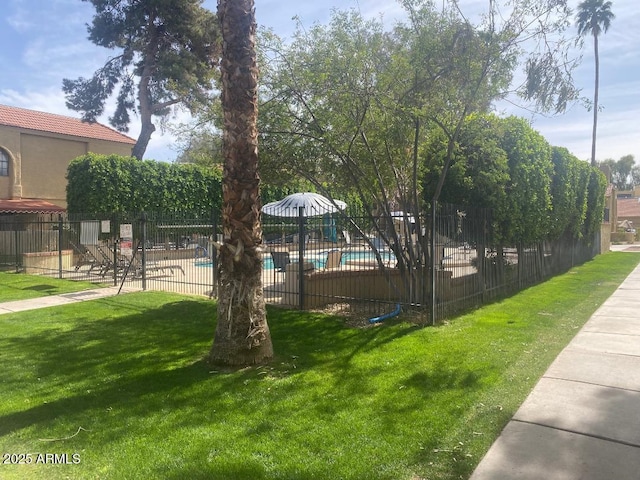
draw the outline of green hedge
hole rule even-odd
[[[104,213],[159,212],[176,217],[183,217],[209,215],[213,212],[220,212],[222,204],[222,174],[220,169],[189,164],[168,163],[111,155],[101,155],[90,153],[73,160],[67,169],[67,208],[70,213]],[[265,185],[261,189],[263,203],[280,199],[292,192],[286,187],[278,187]]]

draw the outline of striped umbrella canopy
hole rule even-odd
[[[268,203],[262,207],[262,212],[268,215],[280,217],[299,217],[299,207],[304,207],[303,217],[307,217],[318,216],[338,211],[338,207],[341,211],[346,207],[346,203],[340,200],[334,200],[335,204],[325,197],[319,194],[310,192],[301,192],[289,195],[283,199],[275,202]]]

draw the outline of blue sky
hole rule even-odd
[[[88,42],[85,24],[90,22],[94,12],[90,3],[74,0],[3,0],[3,16],[0,20],[0,61],[4,68],[0,83],[0,104],[10,105],[72,116],[80,115],[67,109],[61,87],[63,78],[89,77],[113,53]],[[640,165],[639,131],[640,103],[640,6],[636,0],[613,0],[612,9],[616,16],[609,32],[600,39],[600,102],[602,109],[599,115],[597,159],[601,160],[633,154]],[[402,15],[400,7],[391,0],[333,0],[325,1],[255,0],[257,21],[284,37],[290,36],[295,27],[293,17],[298,16],[304,25],[309,26],[315,22],[326,23],[333,8],[357,8],[366,16],[381,16],[390,24]],[[552,117],[533,115],[527,110],[509,107],[509,112],[530,119],[535,127],[553,145],[566,147],[581,159],[590,159],[592,115],[582,104],[575,104],[563,115]],[[585,97],[592,98],[594,69],[592,42],[590,38],[585,45],[583,61],[575,73],[576,84]],[[154,134],[145,158],[169,161],[175,158],[175,139],[169,134],[158,131]],[[488,0],[458,0],[462,9],[468,11],[488,3]],[[212,10],[216,8],[216,0],[206,0],[204,6]],[[137,138],[138,126],[132,125],[130,135]],[[574,9],[580,0],[569,0]],[[178,114],[177,120],[186,119],[186,114]],[[101,121],[107,124],[106,115]]]

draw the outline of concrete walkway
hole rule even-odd
[[[61,305],[102,298],[117,295],[119,287],[108,287],[57,295],[44,296],[36,298],[0,303],[0,315],[10,313]],[[125,293],[139,290],[123,287],[121,293]]]
[[[640,480],[640,265],[626,279],[615,292],[595,313],[549,368],[472,474],[471,480]]]

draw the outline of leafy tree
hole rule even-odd
[[[551,215],[551,227],[549,237],[553,240],[566,236],[572,239],[581,238],[583,234],[583,226],[586,215],[588,190],[588,182],[591,169],[587,163],[580,160],[563,147],[552,147],[552,160],[554,167],[554,172],[551,185],[552,208]]]
[[[220,132],[200,129],[187,133],[186,139],[176,160],[179,163],[185,163],[211,167],[219,167],[223,164],[222,151],[222,140]]]
[[[620,189],[633,189],[633,184],[632,171],[635,164],[635,160],[633,155],[625,155],[618,160],[617,165],[617,176],[616,180],[617,184],[616,186]]]
[[[220,246],[218,311],[215,335],[209,358],[210,362],[231,365],[246,365],[269,361],[274,355],[267,319],[262,284],[262,271],[260,207],[258,165],[257,107],[258,77],[255,43],[255,24],[254,0],[219,0],[218,9],[223,40],[221,68],[222,74],[222,108],[224,121],[223,138],[224,171],[223,176],[223,203],[222,218],[225,242]]]
[[[591,162],[592,166],[596,166],[596,138],[599,103],[599,54],[598,43],[600,34],[608,32],[611,22],[615,17],[611,10],[612,1],[598,0],[585,0],[578,5],[578,11],[576,15],[576,20],[579,38],[588,35],[592,35],[594,39],[595,77],[594,97],[593,104],[593,122],[592,139]]]
[[[442,201],[459,205],[469,205],[500,210],[505,209],[506,191],[510,179],[507,155],[501,145],[505,121],[493,114],[471,114],[465,121],[460,133],[447,178],[443,184],[442,193],[440,197]],[[432,161],[425,171],[424,182],[424,195],[427,201],[433,197],[435,186],[441,174],[442,167],[446,161],[447,147],[446,135],[438,131],[431,135],[427,145],[425,154]]]
[[[370,225],[395,253],[406,291],[419,292],[422,287],[408,289],[409,282],[423,281],[421,272],[428,263],[423,215],[416,215],[418,242],[407,242],[412,236],[391,228],[393,209],[417,214],[425,210],[421,193],[421,171],[432,162],[425,154],[424,144],[434,132],[440,131],[446,143],[445,161],[433,192],[437,201],[464,123],[470,113],[487,111],[493,101],[507,95],[513,74],[525,54],[524,41],[560,33],[565,25],[552,15],[567,18],[566,4],[552,0],[517,0],[510,9],[512,16],[504,18],[497,3],[492,1],[485,21],[479,26],[472,25],[458,8],[457,2],[447,2],[442,10],[431,2],[406,0],[402,5],[407,9],[409,21],[386,33],[380,21],[366,21],[356,12],[334,12],[328,26],[315,25],[309,30],[299,29],[290,45],[281,45],[270,35],[271,48],[264,53],[261,121],[263,165],[304,176],[325,194],[347,189],[355,192],[366,207]],[[560,65],[568,64],[562,55],[564,43],[553,43],[555,55],[545,56],[532,52],[524,66],[537,74],[521,94],[544,109],[561,110],[576,93]]]
[[[67,107],[83,113],[83,120],[93,122],[104,112],[106,100],[118,91],[115,111],[109,119],[111,125],[123,132],[128,131],[132,111],[140,115],[141,131],[133,151],[133,156],[142,160],[155,126],[152,120],[154,116],[165,117],[171,112],[170,107],[180,104],[192,109],[208,98],[219,52],[217,19],[214,14],[201,7],[202,0],[178,0],[166,1],[144,0],[89,0],[97,11],[88,29],[89,40],[101,47],[121,50],[120,54],[110,59],[89,78],[63,79],[63,86]]]
[[[171,126],[172,133],[178,140],[178,154],[176,161],[180,163],[192,163],[201,165],[222,167],[223,162],[222,145],[222,108],[219,101],[206,103],[200,110],[196,111],[189,122]]]
[[[592,168],[589,173],[588,182],[586,215],[582,231],[584,237],[589,238],[594,234],[600,230],[604,214],[605,199],[605,195],[607,184],[606,178],[604,174],[598,170]]]
[[[609,170],[610,176],[610,182],[619,190],[624,190],[633,189],[634,181],[632,174],[635,163],[634,155],[625,155],[617,161],[610,159],[600,163],[601,168],[603,166]]]
[[[407,83],[406,72],[393,67],[393,52],[397,47],[385,33],[377,20],[366,21],[356,12],[335,12],[328,28],[317,24],[308,32],[299,31],[291,45],[273,45],[270,60],[264,69],[264,102],[261,108],[262,151],[269,165],[282,172],[282,167],[308,180],[322,193],[340,199],[346,192],[354,192],[367,210],[367,228],[372,227],[380,237],[395,249],[402,269],[406,272],[408,259],[400,245],[398,233],[392,228],[391,211],[401,209],[408,213],[407,202],[412,200],[413,172],[412,136],[413,128],[412,117],[399,100]],[[363,228],[354,222],[352,228]]]
[[[459,11],[454,1],[443,13],[429,2],[405,1],[410,21],[397,26],[392,33],[385,32],[378,21],[365,21],[354,12],[334,12],[329,26],[316,25],[310,30],[299,30],[290,45],[275,44],[263,57],[263,85],[261,113],[262,150],[263,166],[289,169],[314,181],[357,185],[365,203],[376,207],[387,202],[409,202],[414,209],[419,207],[413,175],[420,167],[420,145],[434,129],[442,129],[453,147],[461,124],[471,112],[488,110],[492,101],[506,95],[525,40],[559,32],[563,23],[549,20],[551,14],[567,15],[563,7],[556,2],[515,2],[512,16],[499,25],[500,13],[496,1],[481,27],[473,26]],[[526,66],[536,67],[536,80],[525,93],[530,100],[540,100],[540,107],[562,109],[568,99],[575,97],[575,91],[555,69],[537,64],[530,58]],[[559,52],[556,62],[563,63]],[[380,181],[388,182],[381,188]]]
[[[543,138],[523,119],[512,117],[501,119],[494,115],[472,115],[466,121],[460,133],[448,177],[444,183],[441,197],[443,201],[455,204],[490,208],[494,211],[496,242],[512,244],[533,244],[548,238],[556,239],[570,231],[572,238],[579,238],[586,210],[587,185],[590,168],[563,148],[551,148]],[[446,143],[434,135],[429,145],[429,157],[437,161],[425,173],[425,196],[429,198],[446,157]]]
[[[553,174],[553,165],[551,159],[551,147],[541,135],[531,127],[526,120],[515,117],[509,117],[504,120],[505,124],[504,135],[500,142],[508,157],[510,180],[507,210],[508,214],[503,217],[505,232],[505,241],[514,244],[530,245],[542,241],[547,238],[551,225],[550,219],[551,205],[551,181]]]
[[[640,166],[638,165],[637,165],[632,168],[631,173],[633,183],[633,187],[640,186]]]

